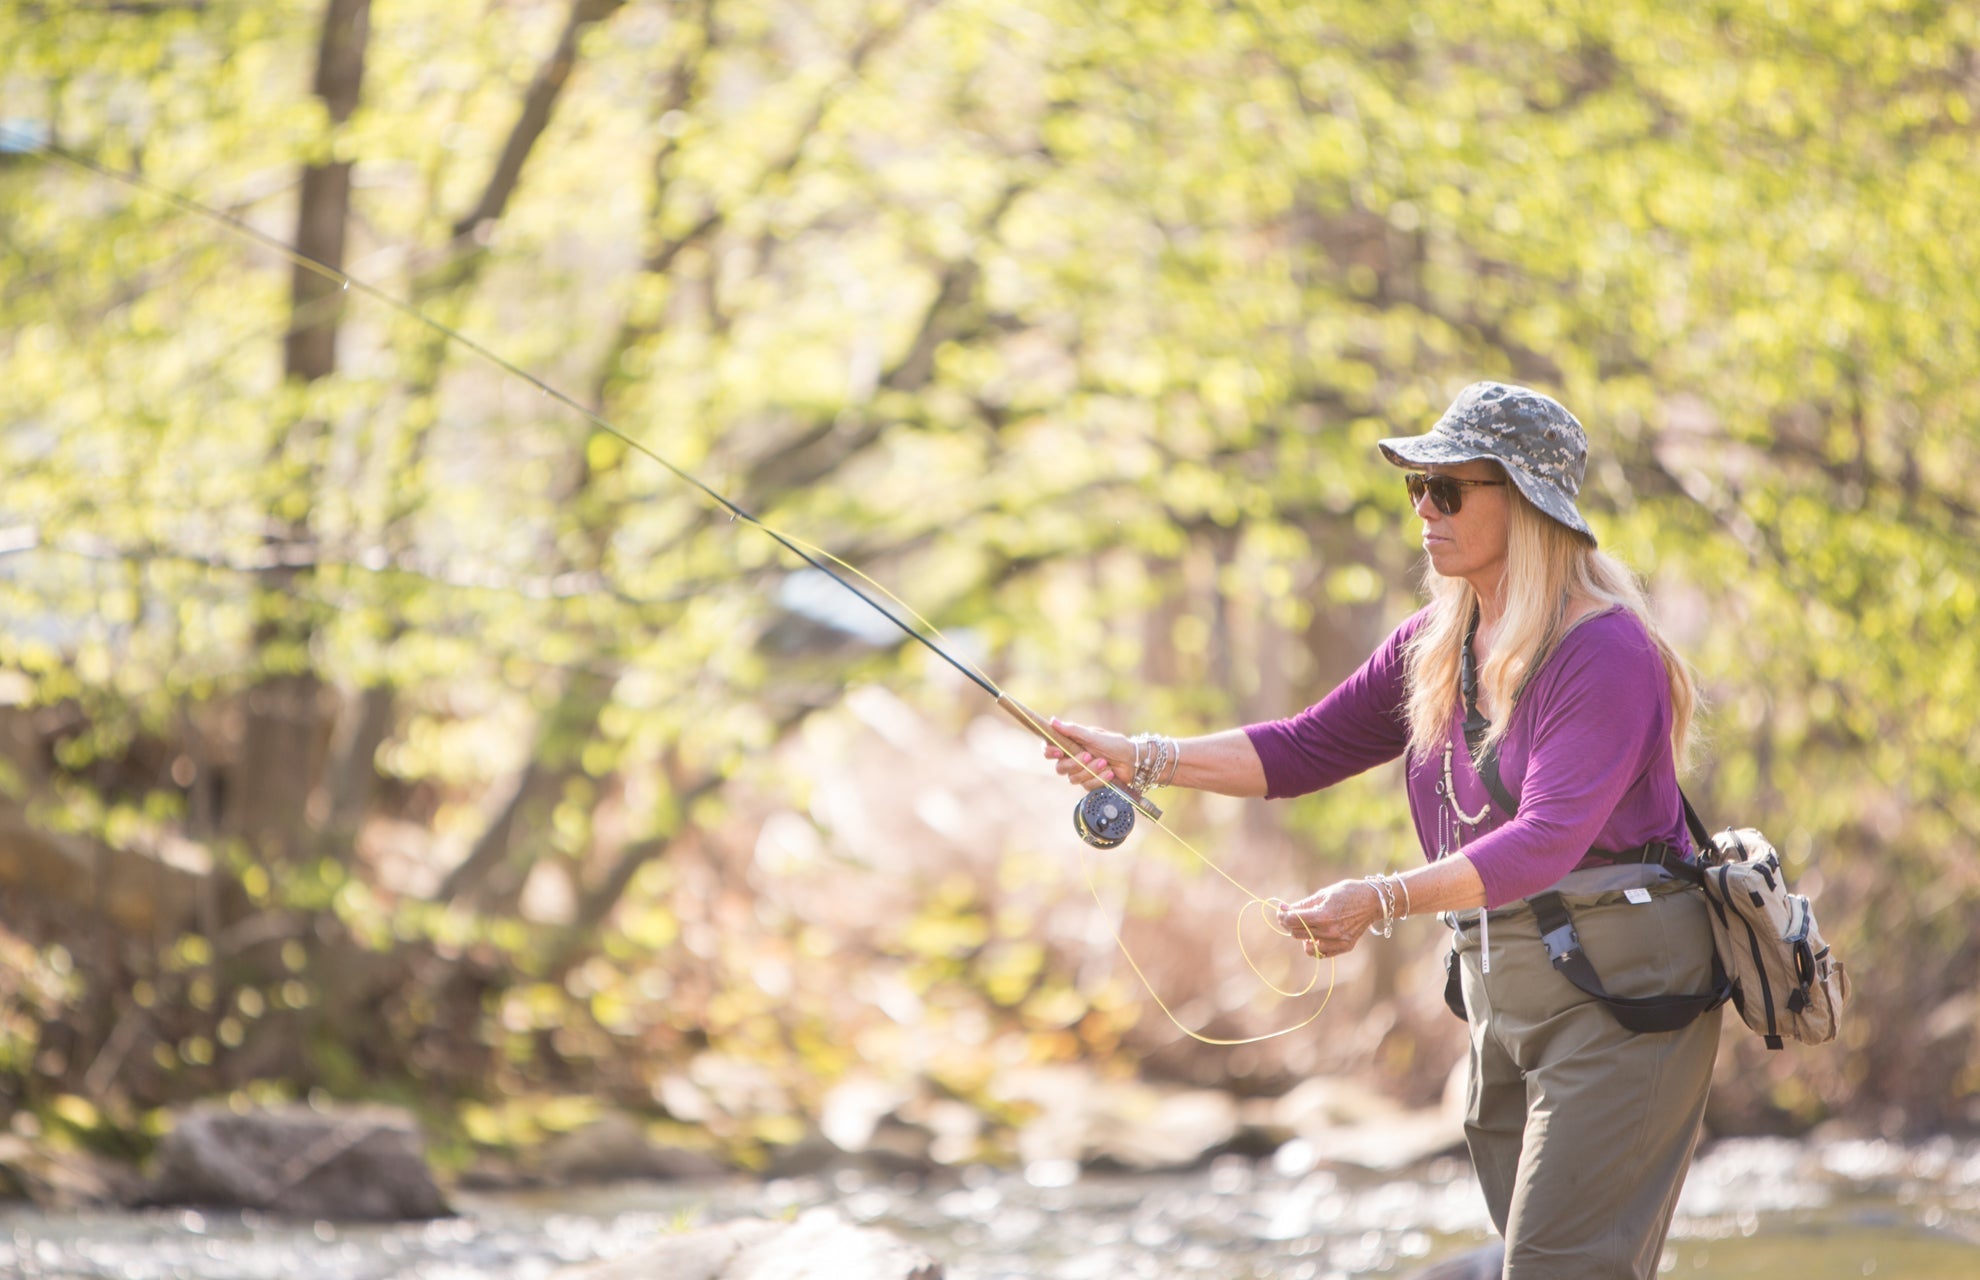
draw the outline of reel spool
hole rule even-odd
[[[1159,810],[1153,810],[1151,805],[1128,792],[1111,786],[1103,786],[1087,793],[1076,803],[1073,815],[1074,829],[1081,839],[1091,847],[1110,850],[1125,841],[1135,826],[1135,809],[1148,807],[1154,816],[1159,816]]]

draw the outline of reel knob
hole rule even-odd
[[[1135,823],[1135,806],[1111,787],[1101,787],[1085,794],[1076,804],[1073,817],[1075,831],[1084,842],[1095,848],[1109,849],[1120,845],[1133,830]]]

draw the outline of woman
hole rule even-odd
[[[1422,528],[1431,603],[1406,621],[1343,685],[1296,717],[1186,740],[1141,738],[1054,722],[1082,751],[1076,761],[1047,748],[1060,773],[1088,789],[1141,774],[1221,794],[1273,798],[1307,793],[1406,755],[1408,800],[1427,863],[1401,874],[1341,880],[1279,910],[1279,921],[1314,956],[1338,956],[1406,915],[1450,913],[1470,1034],[1467,1142],[1494,1220],[1506,1242],[1506,1277],[1652,1277],[1701,1125],[1720,1030],[1717,1003],[1678,1030],[1635,1033],[1549,961],[1571,935],[1540,927],[1529,899],[1552,889],[1570,913],[1581,950],[1612,997],[1705,993],[1714,981],[1713,943],[1702,900],[1656,861],[1692,856],[1674,769],[1689,728],[1694,693],[1684,665],[1662,640],[1632,575],[1601,552],[1574,502],[1585,470],[1586,434],[1560,404],[1531,390],[1487,382],[1466,388],[1427,435],[1381,441],[1383,456],[1402,469]],[[1477,679],[1462,679],[1468,636]],[[1475,683],[1475,711],[1468,718],[1464,686]]]

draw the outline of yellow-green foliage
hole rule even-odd
[[[1968,1090],[1976,884],[1980,454],[1980,186],[1974,160],[1976,10],[1933,3],[1174,3],[989,0],[604,5],[507,206],[460,242],[451,230],[480,194],[569,6],[530,0],[482,22],[436,0],[375,6],[360,110],[335,127],[311,91],[318,5],[54,6],[8,1],[0,16],[0,119],[48,124],[61,143],[289,238],[301,165],[355,163],[348,266],[547,379],[771,521],[851,557],[971,644],[1038,705],[1094,707],[1175,730],[1283,714],[1326,691],[1412,604],[1411,521],[1375,438],[1424,429],[1460,384],[1483,375],[1539,383],[1579,412],[1594,442],[1584,506],[1604,541],[1647,573],[1706,689],[1709,748],[1689,785],[1710,820],[1761,824],[1821,898],[1862,994],[1847,1046],[1777,1103],[1812,1118],[1905,1054],[1894,1102],[1930,1118]],[[207,221],[53,159],[0,158],[0,546],[0,629],[8,701],[63,713],[46,773],[0,772],[44,827],[132,847],[176,832],[212,846],[258,908],[334,916],[365,949],[415,943],[503,974],[481,1021],[497,1072],[595,1071],[614,1056],[667,1058],[706,1040],[827,1077],[846,1061],[824,1005],[793,1015],[750,983],[747,958],[695,940],[714,908],[671,876],[669,857],[733,820],[721,787],[854,678],[925,689],[926,654],[786,643],[775,604],[789,557],[573,412],[355,292],[292,317],[288,264]],[[342,692],[391,691],[369,819],[409,823],[458,860],[523,769],[540,772],[500,881],[448,908],[391,883],[313,808],[294,819],[328,842],[281,866],[197,823],[196,778],[221,768],[239,699],[294,671]],[[890,935],[860,940],[933,991],[958,983],[1058,1053],[1111,1051],[1122,1028],[1110,992],[1069,987],[1037,940],[1003,932],[973,885],[928,883]],[[1356,869],[1410,858],[1392,777],[1274,812],[1325,857]],[[180,944],[164,967],[179,1001],[195,968],[289,1011],[317,1001],[313,977],[236,973]],[[515,919],[522,879],[544,864],[600,913],[575,933]],[[285,330],[340,320],[340,370],[304,386],[279,377]],[[136,1055],[176,1069],[215,1058],[210,1027]],[[224,1056],[256,1017],[207,989]],[[266,575],[275,526],[304,532],[294,575]],[[41,961],[14,952],[35,1001],[60,999]],[[9,1004],[0,1051],[18,1072],[22,1019]]]

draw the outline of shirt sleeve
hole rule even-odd
[[[1263,765],[1269,800],[1314,792],[1398,757],[1406,747],[1404,647],[1425,616],[1421,611],[1406,621],[1346,680],[1321,701],[1292,717],[1244,727]]]
[[[1668,750],[1667,678],[1659,653],[1639,628],[1618,629],[1588,626],[1571,631],[1555,658],[1522,699],[1533,718],[1528,730],[1531,746],[1523,779],[1518,783],[1519,809],[1514,819],[1483,835],[1465,849],[1485,886],[1487,907],[1497,907],[1548,888],[1575,866],[1595,843],[1623,795],[1645,774],[1657,750]]]

